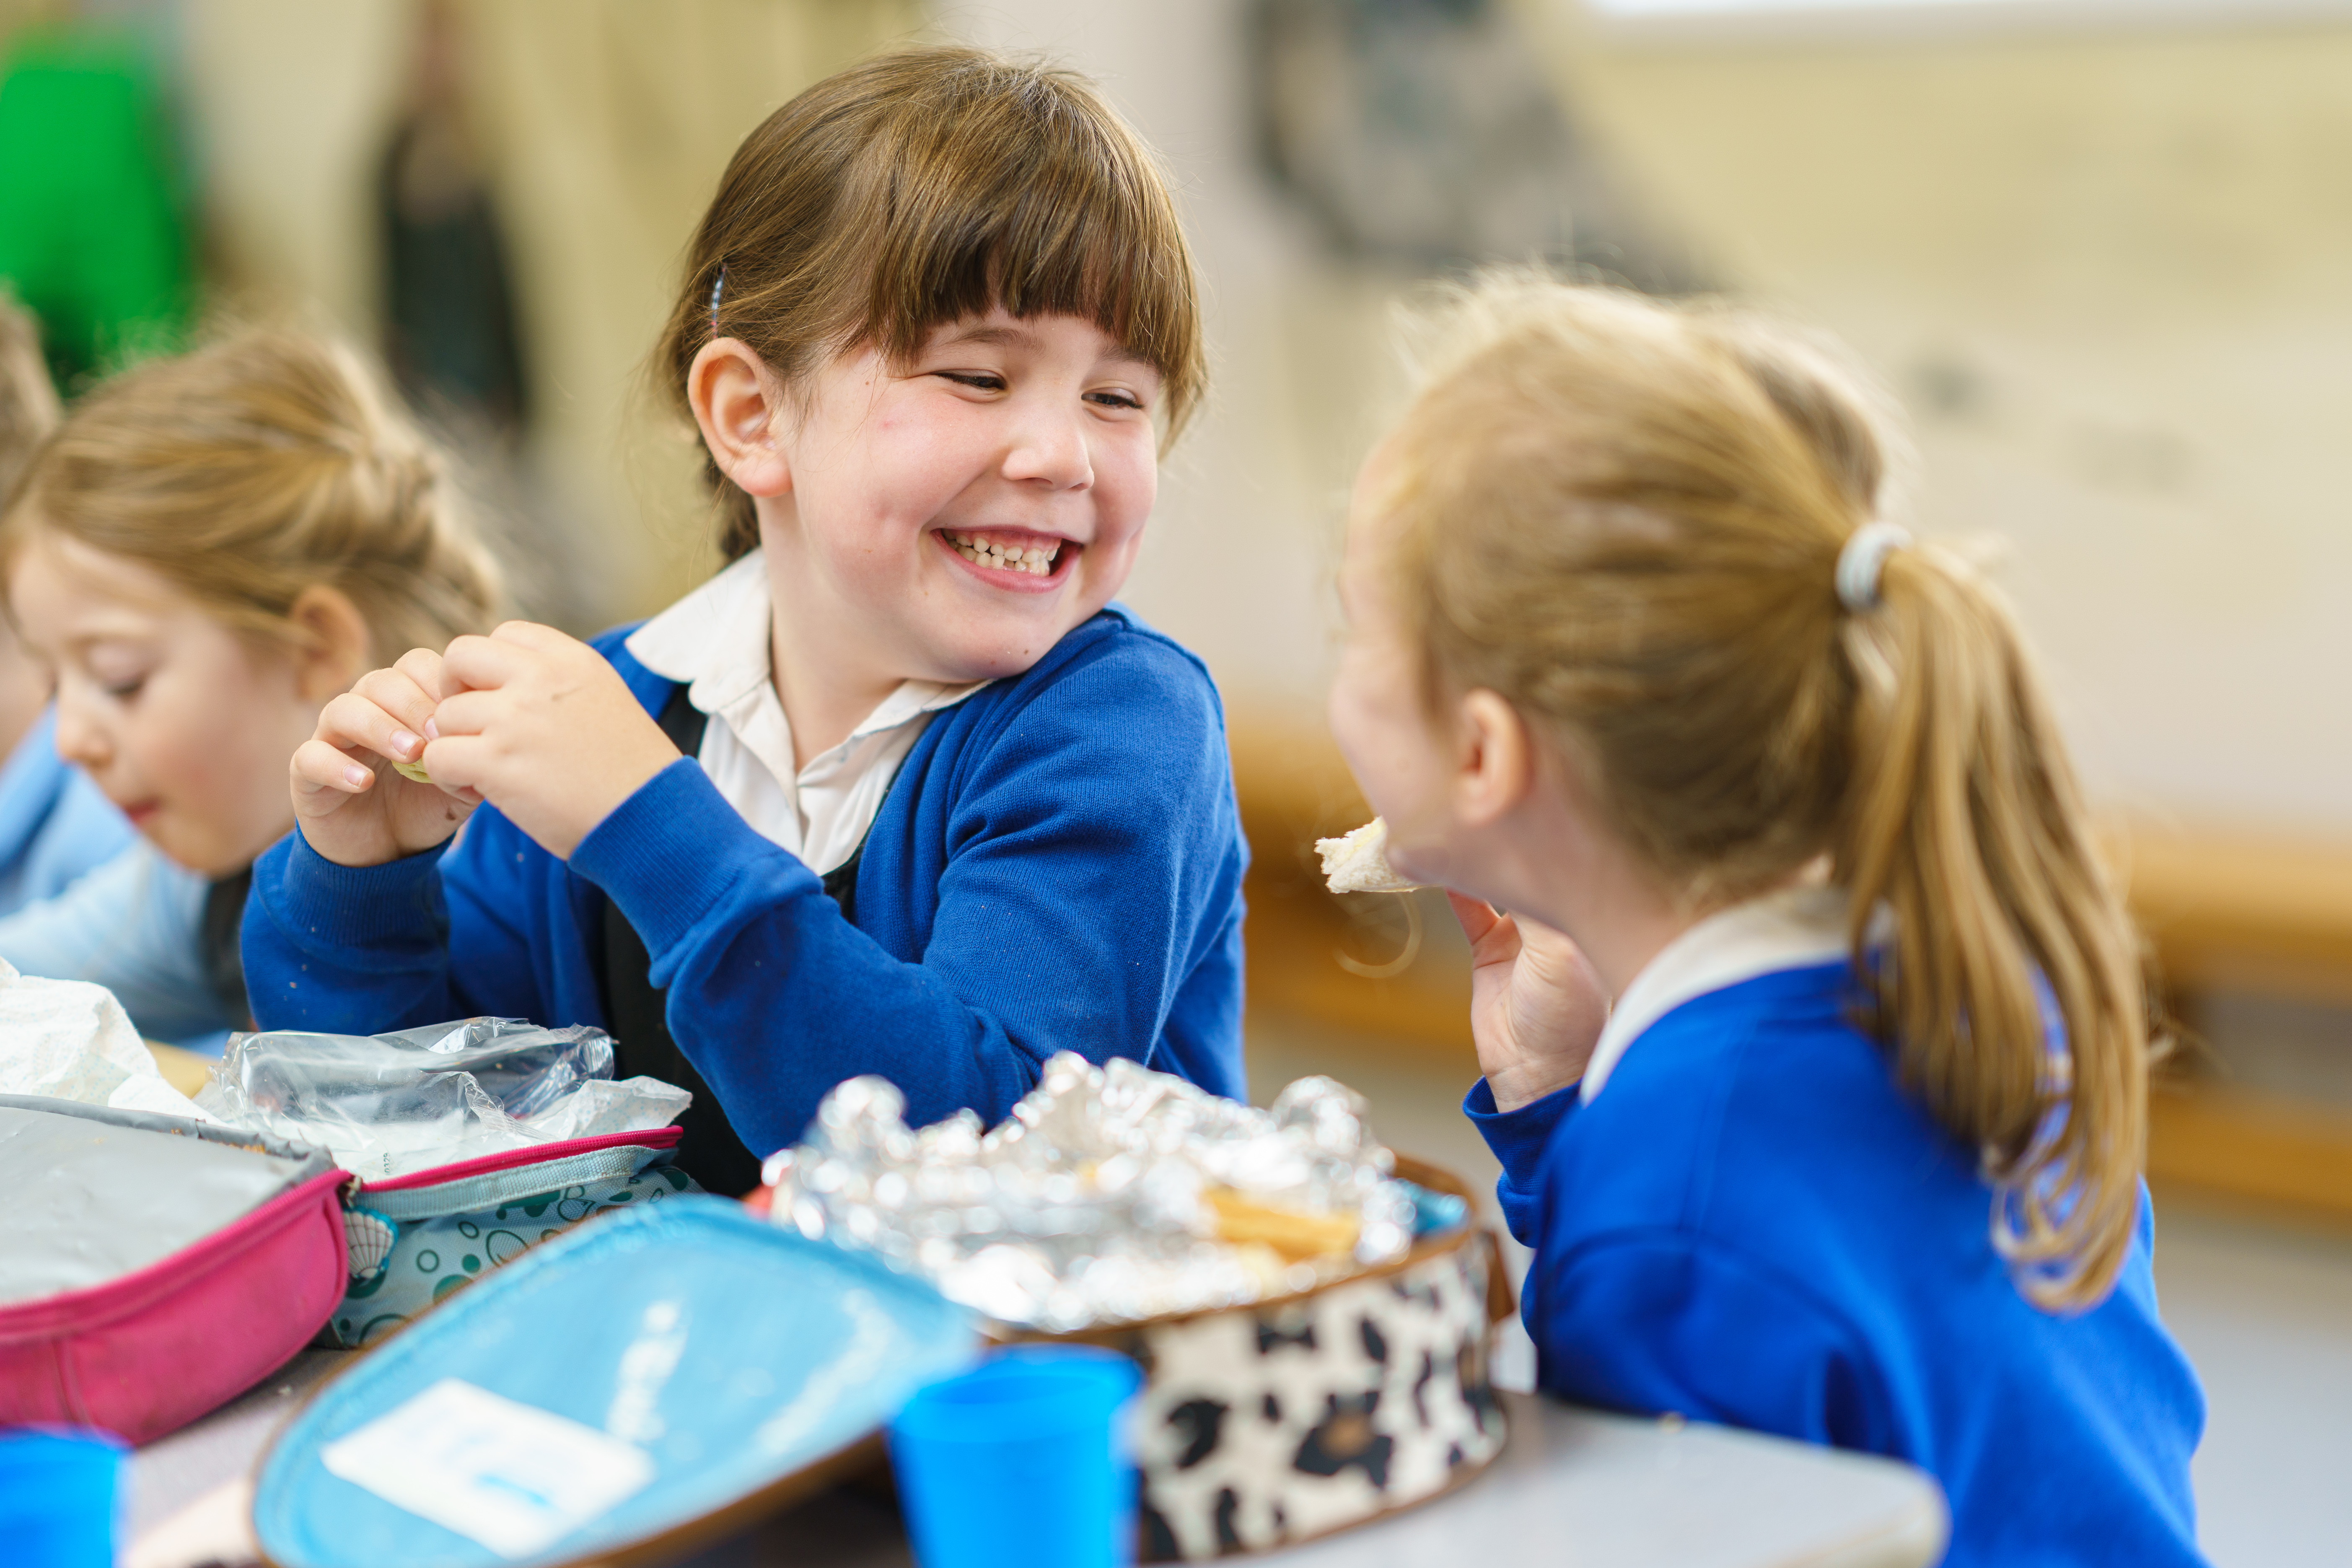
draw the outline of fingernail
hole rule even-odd
[[[411,760],[425,742],[416,735],[404,730],[396,730],[390,738],[391,743],[404,760]]]
[[[362,786],[368,783],[373,775],[369,770],[355,764],[347,767],[344,775],[348,783],[355,787]]]
[[[429,717],[423,727],[427,739],[438,739],[439,735],[436,722]]]

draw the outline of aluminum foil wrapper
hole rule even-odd
[[[1402,1256],[1412,1243],[1415,1210],[1408,1190],[1390,1177],[1393,1157],[1370,1132],[1361,1097],[1328,1077],[1297,1079],[1265,1110],[1223,1099],[1122,1058],[1099,1069],[1073,1052],[1048,1060],[1038,1087],[992,1131],[969,1110],[917,1131],[905,1125],[903,1095],[884,1078],[865,1076],[839,1084],[821,1104],[809,1142],[770,1159],[773,1223],[879,1255],[895,1266],[927,1278],[950,1299],[1005,1323],[1054,1332],[1241,1304],[1298,1289]],[[1222,1240],[1214,1197],[1234,1197],[1266,1209],[1354,1224],[1353,1249],[1297,1261],[1266,1246]]]

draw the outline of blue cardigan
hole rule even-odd
[[[1589,1106],[1572,1086],[1514,1112],[1499,1113],[1483,1079],[1465,1105],[1506,1168],[1497,1192],[1512,1231],[1535,1249],[1523,1306],[1547,1390],[1608,1407],[1689,1416],[1905,1458],[1937,1477],[1954,1515],[1948,1568],[2126,1563],[2149,1568],[2198,1563],[2189,1463],[2203,1426],[2203,1398],[2193,1371],[2158,1319],[2150,1265],[2152,1220],[2143,1194],[2139,1232],[2111,1296],[2081,1315],[2046,1314],[2022,1298],[1987,1237],[1991,1195],[1973,1156],[1897,1088],[1882,1050],[1853,1025],[1850,971],[1841,963],[1770,973],[1685,1003],[1641,1034]]]
[[[608,896],[645,941],[672,1037],[714,1090],[739,1135],[758,1154],[794,1142],[826,1091],[847,1077],[878,1072],[902,1089],[915,1126],[971,1106],[992,1124],[1035,1083],[1043,1061],[1058,1051],[1134,1058],[1223,1095],[1242,1097],[1242,883],[1245,862],[1217,692],[1198,659],[1117,605],[1073,630],[1024,675],[998,682],[932,718],[898,773],[871,827],[856,876],[853,926],[806,865],[751,830],[691,758],[674,763],[616,808],[562,862],[488,805],[478,807],[454,845],[365,869],[333,865],[292,833],[257,862],[242,936],[247,985],[260,1026],[365,1034],[480,1013],[603,1026],[596,952]],[[659,713],[676,688],[627,654],[622,628],[596,642],[649,712]]]

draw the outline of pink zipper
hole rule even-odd
[[[378,1181],[354,1182],[354,1191],[397,1192],[426,1187],[615,1147],[635,1145],[657,1150],[675,1148],[682,1136],[682,1128],[671,1126],[656,1129],[596,1135],[516,1148]]]

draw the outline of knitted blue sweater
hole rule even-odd
[[[2151,1215],[2143,1193],[2140,1226],[2112,1295],[2085,1313],[2046,1313],[2024,1300],[1987,1236],[1992,1195],[1973,1155],[1899,1089],[1882,1050],[1850,1021],[1857,996],[1843,963],[1773,972],[1685,1002],[1639,1035],[1589,1106],[1572,1087],[1505,1114],[1482,1079],[1465,1106],[1505,1165],[1497,1194],[1513,1232],[1535,1249],[1523,1301],[1545,1388],[1580,1401],[1644,1413],[1666,1412],[1909,1459],[1940,1480],[1953,1512],[1948,1568],[2025,1568],[2099,1563],[2186,1568],[2198,1563],[2189,1467],[2205,1414],[2197,1377],[2158,1318],[2150,1264]]]
[[[671,1035],[717,1095],[737,1133],[759,1154],[795,1141],[824,1094],[845,1078],[876,1072],[898,1084],[917,1126],[970,1106],[992,1123],[1034,1084],[1045,1058],[1070,1049],[1097,1061],[1125,1055],[1224,1095],[1241,1097],[1242,883],[1245,862],[1216,690],[1197,658],[1116,605],[1073,630],[1024,675],[995,683],[931,719],[896,777],[868,834],[856,876],[854,926],[806,866],[750,828],[691,758],[672,763],[598,824],[566,863],[549,855],[488,805],[478,808],[455,845],[369,868],[338,867],[292,833],[257,861],[242,932],[246,976],[259,1026],[366,1034],[481,1013],[604,1026],[595,953],[608,896],[646,942]],[[622,627],[596,641],[649,712],[659,713],[676,688],[627,654]]]

